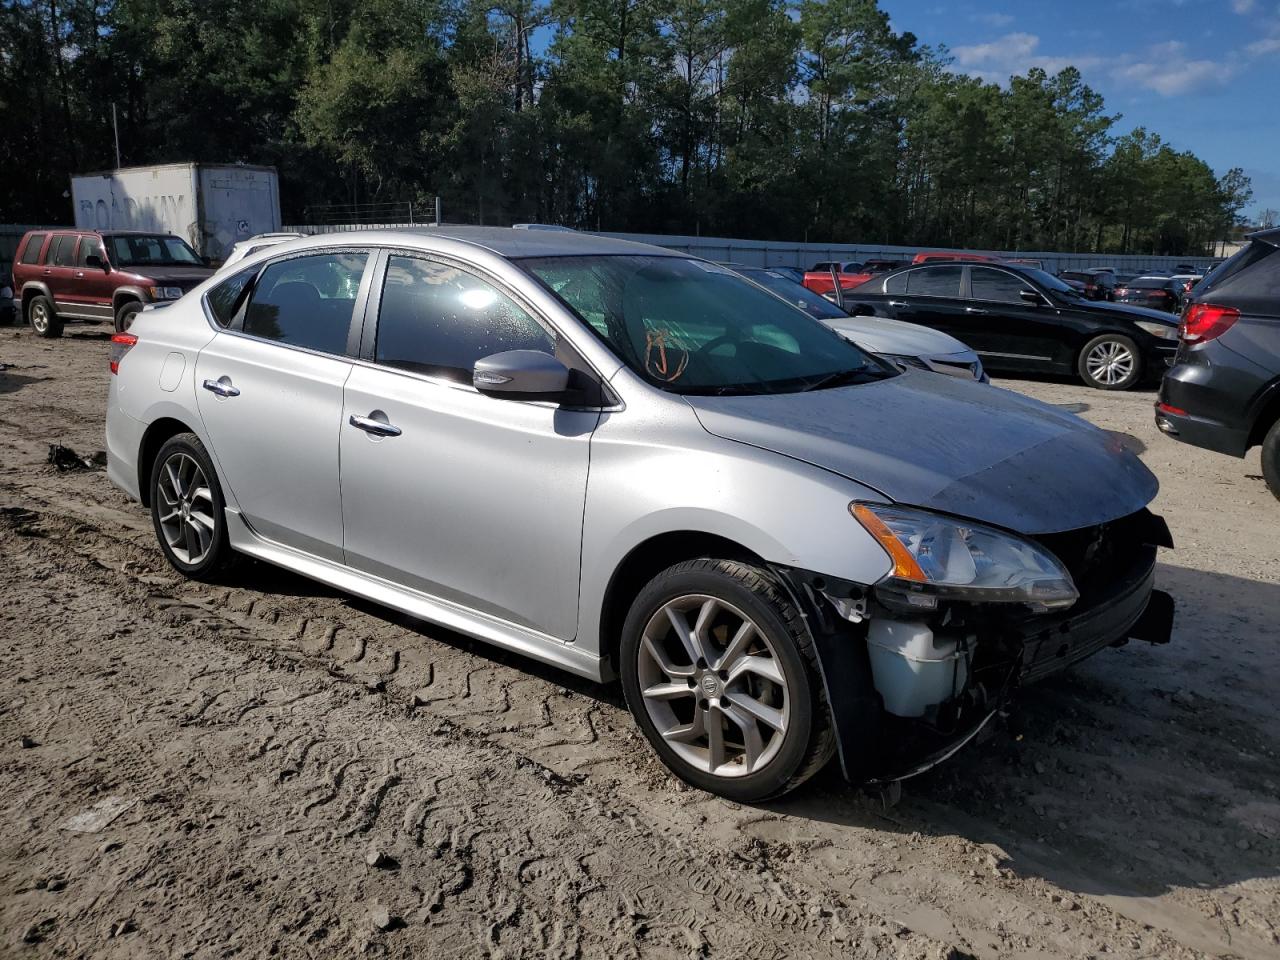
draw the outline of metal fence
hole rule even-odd
[[[833,244],[746,240],[729,238],[602,232],[597,235],[650,244],[687,253],[709,260],[757,266],[783,266],[804,269],[823,261],[864,261],[868,259],[907,260],[922,251],[980,253],[997,258],[1039,260],[1049,272],[1096,267],[1112,267],[1119,271],[1139,272],[1150,269],[1174,269],[1180,265],[1193,267],[1196,272],[1205,272],[1213,260],[1208,257],[1162,257],[1142,255],[1118,255],[1040,251],[955,250],[949,248],[871,244]],[[371,229],[423,229],[423,225],[399,223],[368,223],[289,225],[281,229],[312,235]]]
[[[784,266],[804,269],[823,261],[862,261],[869,259],[907,260],[922,250],[954,252],[945,248],[872,244],[833,244],[743,240],[728,238],[606,232],[599,235],[646,243],[681,251],[710,260],[762,266]],[[1198,272],[1205,272],[1212,260],[1206,257],[1168,257],[1027,251],[985,251],[973,251],[1001,258],[1020,258],[1038,260],[1051,272],[1090,267],[1112,267],[1118,270],[1137,272],[1149,269],[1173,269],[1180,265],[1190,265]],[[330,234],[356,230],[383,229],[423,229],[423,225],[412,225],[396,222],[287,225],[281,229],[307,234]],[[8,274],[20,238],[29,229],[52,229],[43,225],[0,225],[0,274]]]

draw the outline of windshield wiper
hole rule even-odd
[[[823,376],[813,381],[804,388],[805,392],[831,388],[839,386],[865,383],[880,379],[872,370],[866,366],[838,372]]]

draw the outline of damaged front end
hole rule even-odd
[[[1166,522],[1146,509],[1112,521],[1064,533],[1025,538],[994,528],[924,511],[855,502],[850,511],[887,552],[894,567],[877,585],[865,586],[790,568],[776,569],[809,617],[838,737],[840,758],[846,777],[857,782],[886,782],[913,776],[946,759],[980,733],[1020,687],[1058,672],[1107,646],[1120,646],[1131,638],[1166,644],[1172,631],[1173,598],[1153,588],[1157,548],[1173,546]]]

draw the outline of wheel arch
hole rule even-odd
[[[147,427],[140,444],[137,466],[140,498],[143,506],[150,507],[150,478],[155,459],[164,443],[172,437],[181,433],[191,432],[197,434],[199,433],[186,423],[174,417],[163,416],[155,420]]]
[[[1280,418],[1280,378],[1271,382],[1262,392],[1256,405],[1246,445],[1246,449],[1261,445],[1270,429]]]
[[[27,310],[31,300],[38,296],[43,296],[50,300],[51,305],[53,305],[53,298],[49,289],[44,283],[36,281],[29,281],[22,286],[21,295],[22,320],[27,321]],[[56,304],[53,308],[56,314]]]
[[[673,530],[652,536],[633,547],[615,568],[610,578],[602,600],[600,614],[600,654],[616,673],[623,624],[634,599],[643,587],[661,571],[681,562],[702,557],[741,561],[763,567],[766,563],[756,552],[728,537],[697,530]]]
[[[112,295],[112,305],[113,313],[118,312],[125,303],[132,301],[143,303],[149,302],[149,299],[141,288],[130,286],[117,288]]]

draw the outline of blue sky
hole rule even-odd
[[[1253,179],[1254,199],[1247,213],[1268,207],[1280,210],[1280,0],[880,0],[897,30],[913,32],[923,43],[949,46],[955,68],[1003,84],[1009,75],[1038,66],[1052,72],[1070,64],[1079,67],[1087,83],[1106,98],[1107,112],[1123,114],[1118,133],[1143,125],[1179,149],[1191,150],[1221,173],[1237,165]]]

